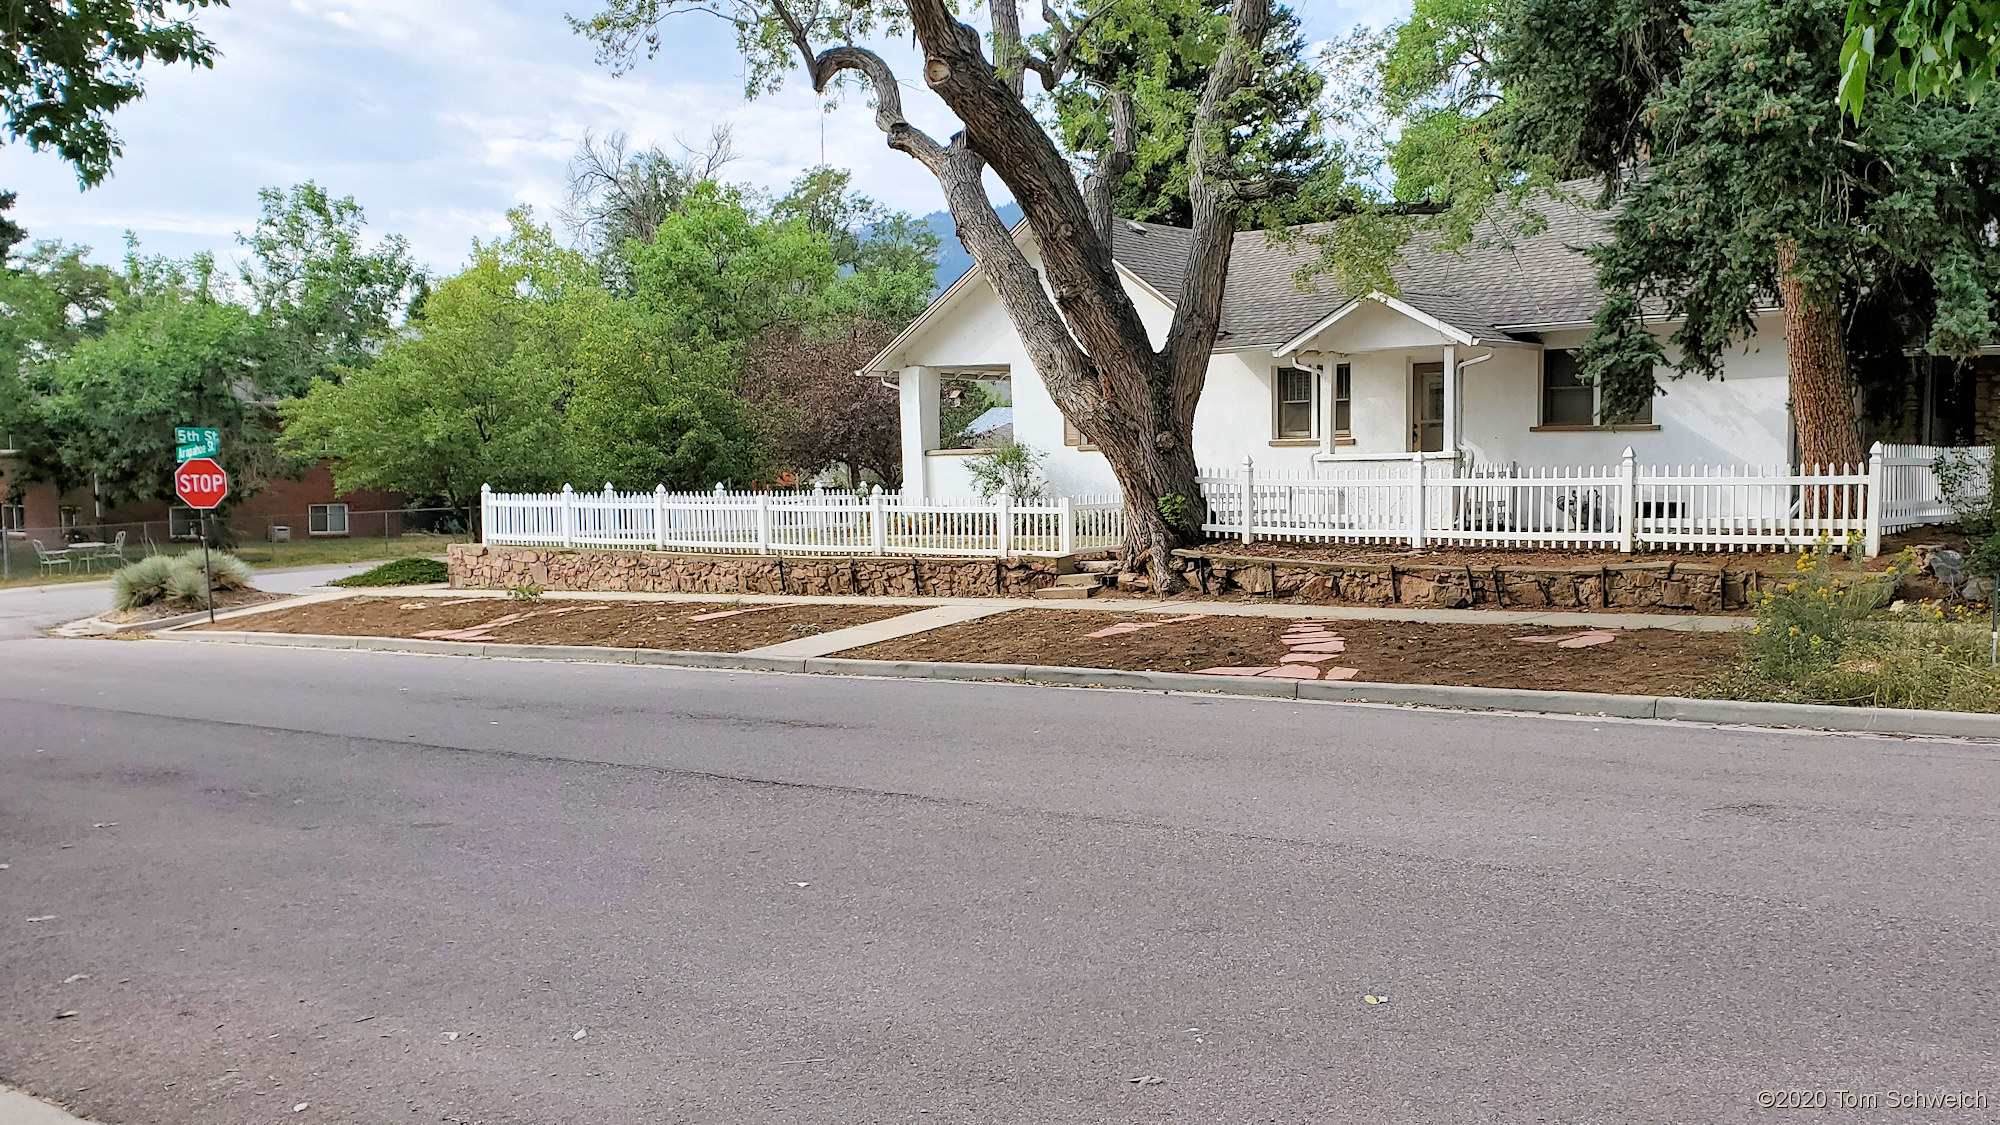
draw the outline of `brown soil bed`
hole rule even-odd
[[[1740,640],[1735,634],[1652,629],[1614,632],[1611,642],[1567,650],[1552,642],[1523,642],[1522,637],[1570,638],[1587,631],[1495,625],[1450,625],[1326,619],[1323,629],[1345,641],[1345,650],[1314,666],[1356,669],[1351,680],[1639,694],[1681,694],[1736,662]],[[1283,638],[1299,621],[1285,618],[1212,616],[1163,624],[1109,638],[1091,639],[1086,636],[1118,621],[1157,622],[1170,615],[1032,609],[1020,610],[843,652],[840,656],[873,659],[978,662],[1185,672],[1215,668],[1283,667],[1282,658],[1292,651]]]
[[[580,599],[548,599],[532,604],[497,598],[405,597],[360,597],[309,605],[217,623],[214,629],[411,638],[447,630],[459,633],[434,639],[533,644],[584,645],[722,652],[736,652],[904,614],[917,607],[712,603],[603,602]],[[732,611],[729,616],[697,618]]]
[[[206,610],[206,604],[194,607],[156,603],[127,610],[109,612],[102,615],[102,620],[116,624],[125,624],[158,620]],[[218,611],[239,609],[289,598],[296,595],[281,594],[255,590],[238,590],[234,591],[218,591],[214,598],[214,608]]]

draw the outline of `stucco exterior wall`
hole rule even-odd
[[[1552,431],[1540,427],[1542,351],[1536,347],[1458,347],[1461,363],[1491,353],[1493,358],[1463,368],[1459,442],[1476,465],[1612,465],[1628,445],[1645,464],[1777,465],[1791,459],[1783,319],[1774,315],[1759,319],[1754,334],[1729,354],[1723,378],[1680,377],[1663,367],[1652,427]],[[1222,352],[1213,357],[1193,435],[1197,461],[1204,469],[1235,471],[1249,455],[1264,473],[1313,475],[1335,471],[1342,460],[1403,455],[1411,448],[1411,365],[1443,359],[1438,332],[1383,306],[1365,305],[1337,325],[1345,357],[1323,356],[1329,372],[1336,361],[1351,364],[1351,442],[1338,444],[1330,460],[1322,443],[1277,440],[1273,382],[1279,365],[1267,347]],[[1116,482],[1102,454],[1063,444],[1064,424],[996,297],[981,283],[966,289],[888,359],[902,370],[906,486],[938,501],[973,496],[961,453],[935,451],[936,376],[953,370],[1004,367],[1011,373],[1016,438],[1046,454],[1044,472],[1057,492],[1076,496],[1117,492]],[[1156,344],[1164,339],[1173,312],[1165,300],[1128,275],[1126,282]],[[1585,342],[1587,328],[1545,333],[1546,348],[1570,348]],[[1321,382],[1315,427],[1330,426],[1331,374]]]

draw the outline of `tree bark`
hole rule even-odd
[[[985,57],[978,32],[958,20],[943,0],[909,0],[910,27],[926,55],[924,79],[965,127],[945,146],[907,124],[893,74],[879,56],[858,47],[836,47],[812,55],[799,21],[777,0],[774,4],[806,56],[819,90],[841,69],[865,73],[877,97],[877,120],[891,146],[920,160],[939,179],[963,243],[1001,300],[1054,402],[1081,434],[1104,452],[1124,492],[1127,521],[1126,566],[1145,566],[1156,592],[1174,592],[1185,583],[1171,565],[1171,550],[1198,539],[1206,516],[1193,462],[1192,423],[1216,337],[1238,201],[1227,154],[1228,106],[1250,80],[1269,25],[1271,0],[1234,0],[1230,38],[1213,70],[1192,124],[1190,190],[1194,213],[1193,247],[1166,345],[1156,350],[1114,266],[1109,215],[1094,214],[1070,167],[1020,93],[1021,68],[1034,69],[1049,83],[1061,72],[1052,61],[1004,59],[1001,73]],[[1039,272],[997,218],[980,177],[984,166],[993,168],[1021,206],[1042,258]],[[1015,5],[997,7],[1003,56],[1019,51]],[[1179,497],[1180,523],[1169,525],[1160,500]]]
[[[1799,246],[1786,241],[1778,249],[1779,296],[1786,318],[1786,338],[1790,395],[1798,446],[1798,460],[1804,466],[1859,466],[1865,461],[1861,446],[1838,293],[1824,281],[1804,275],[1799,268]]]

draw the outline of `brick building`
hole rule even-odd
[[[238,541],[271,539],[274,527],[290,538],[325,537],[378,537],[413,530],[401,493],[369,490],[338,493],[328,463],[322,460],[297,478],[260,481],[253,495],[232,499],[223,513]],[[50,483],[15,485],[11,459],[0,455],[0,527],[23,530],[46,541],[83,538],[108,539],[124,529],[132,541],[160,541],[193,537],[194,512],[168,499],[100,507],[88,488],[60,492]]]

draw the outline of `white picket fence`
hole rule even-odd
[[[1879,553],[1882,535],[1956,518],[1933,468],[1940,454],[1965,459],[1981,482],[1993,450],[1877,445],[1865,466],[1639,466],[1629,448],[1619,464],[1590,467],[1460,466],[1433,458],[1330,466],[1312,475],[1287,476],[1258,470],[1249,459],[1236,471],[1203,470],[1198,479],[1207,507],[1206,534],[1231,538],[1533,548],[1748,550],[1854,540],[1870,556]],[[928,502],[878,490],[865,494],[817,491],[619,493],[608,486],[596,493],[501,494],[482,489],[482,541],[493,544],[673,549],[739,553],[1001,556],[1013,554],[1059,555],[1120,546],[1126,529],[1122,502],[1115,496],[1064,497],[1051,504]]]
[[[830,491],[686,492],[619,493],[608,485],[601,492],[579,493],[567,486],[558,494],[501,494],[482,488],[482,542],[494,544],[667,549],[766,554],[1000,556],[1017,554],[1064,555],[1083,550],[1119,547],[1124,534],[1123,505],[1116,497],[1064,497],[1048,505],[1017,505],[1003,498],[995,503],[926,503],[877,489],[865,495]]]
[[[1746,550],[1855,539],[1868,555],[1878,554],[1882,535],[1955,518],[1933,469],[1941,448],[1876,445],[1866,465],[1821,467],[1641,466],[1629,448],[1619,464],[1593,467],[1460,467],[1423,458],[1332,467],[1306,477],[1259,472],[1248,458],[1236,472],[1204,470],[1199,479],[1208,507],[1206,533],[1254,539],[1554,548]],[[1981,478],[1991,448],[1948,452],[1971,458]]]

